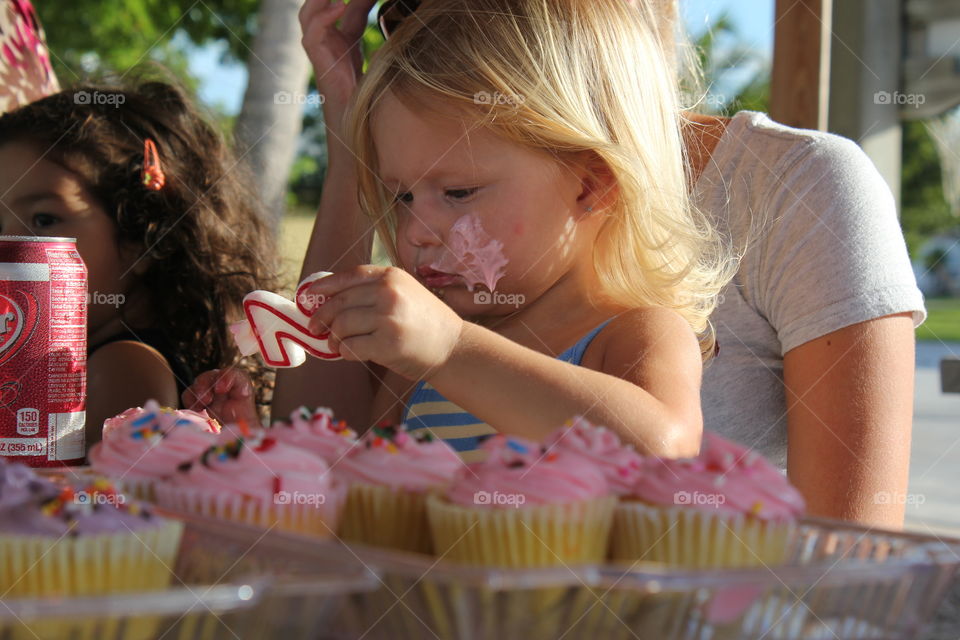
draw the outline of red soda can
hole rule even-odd
[[[0,236],[0,456],[35,467],[46,467],[81,464],[85,458],[86,328],[87,269],[76,249],[75,240],[67,238]]]

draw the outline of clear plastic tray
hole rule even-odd
[[[652,563],[547,568],[530,570],[466,567],[429,556],[329,542],[176,513],[187,525],[171,588],[163,592],[66,599],[0,600],[0,638],[81,638],[93,640],[263,638],[355,639],[534,640],[576,639],[887,640],[914,638],[935,611],[960,567],[960,540],[864,528],[836,521],[805,519],[791,543],[789,561],[783,565],[738,570],[680,571]]]
[[[300,638],[312,640],[325,637],[347,594],[371,590],[380,585],[377,576],[335,542],[303,544],[291,548],[286,541],[261,529],[157,510],[185,522],[183,538],[168,590],[86,597],[14,599],[0,598],[0,640],[21,639],[145,640],[159,638],[166,640],[235,640],[239,638]]]
[[[681,571],[650,563],[527,570],[505,570],[457,566],[431,557],[353,546],[349,552],[382,575],[383,585],[378,591],[351,595],[338,618],[341,634],[351,638],[433,638],[467,640],[607,639],[614,638],[777,640],[888,640],[914,638],[937,607],[960,566],[960,541],[899,532],[868,529],[836,521],[806,519],[791,543],[789,563],[779,566],[735,570]]]

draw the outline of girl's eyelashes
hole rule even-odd
[[[37,213],[32,216],[31,220],[33,227],[43,229],[56,224],[61,221],[59,217],[51,214],[43,213]]]
[[[468,200],[478,192],[480,187],[472,187],[468,188],[444,189],[444,196],[453,200],[462,201]],[[394,197],[394,204],[403,204],[409,206],[414,200],[414,195],[410,192],[398,192]]]
[[[449,189],[445,190],[445,194],[446,196],[456,200],[465,200],[476,194],[480,187],[469,187],[471,188]]]

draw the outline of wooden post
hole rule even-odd
[[[770,115],[774,120],[790,126],[811,129],[827,130],[830,80],[832,0],[776,0],[774,52],[771,87],[771,102]]]

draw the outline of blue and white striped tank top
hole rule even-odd
[[[484,436],[495,434],[496,430],[448,400],[427,382],[421,380],[414,389],[403,415],[403,419],[411,432],[429,430],[437,437],[444,440],[467,462],[473,462],[481,458],[479,448]],[[559,360],[579,365],[586,350],[595,337],[614,318],[610,318],[587,334],[571,347],[558,356]]]

